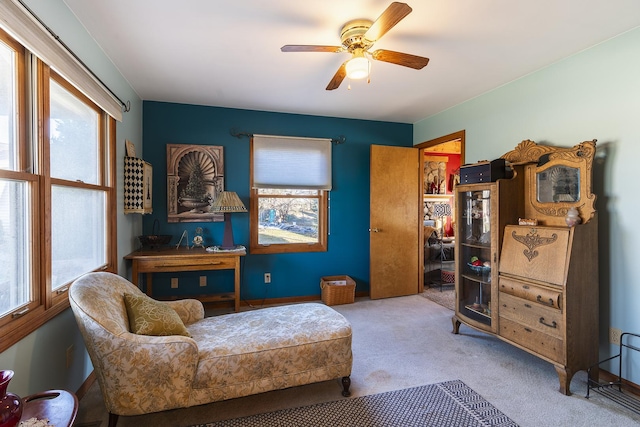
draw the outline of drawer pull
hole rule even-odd
[[[548,303],[542,300],[542,296],[540,295],[537,296],[537,301],[542,304],[550,306],[554,306],[554,300],[550,298]]]
[[[523,285],[523,287],[522,285],[523,289],[526,289],[527,290],[531,288],[527,285]]]
[[[529,304],[525,303],[524,306],[527,308],[531,308],[533,307]]]
[[[530,329],[525,327],[524,329],[526,332],[530,332],[531,334],[532,330]]]
[[[544,316],[543,318],[542,316],[539,320],[540,323],[546,326],[553,328],[557,328],[557,323],[554,321],[553,320],[551,324],[545,322]]]

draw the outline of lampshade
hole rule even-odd
[[[233,232],[230,213],[239,212],[247,212],[247,209],[239,198],[236,192],[222,191],[216,198],[210,208],[210,212],[224,213],[224,224],[225,222],[224,230],[223,241],[219,248],[225,250],[232,250],[236,249],[233,236]]]
[[[358,50],[353,54],[353,58],[346,63],[346,69],[347,77],[351,79],[363,79],[369,75],[369,70],[370,64],[368,59],[364,55],[363,51]]]
[[[247,209],[239,198],[236,192],[222,191],[216,198],[213,202],[209,210],[211,212],[229,213],[234,212],[247,212]]]
[[[444,236],[445,232],[444,228],[445,228],[444,220],[441,219],[445,217],[451,217],[452,213],[451,205],[446,203],[437,203],[433,205],[433,216],[438,218],[439,224],[438,226],[439,230],[440,237]]]
[[[438,218],[443,217],[448,217],[452,215],[452,211],[451,206],[450,204],[441,203],[443,204],[438,203],[433,206],[434,210],[434,214],[433,216]]]

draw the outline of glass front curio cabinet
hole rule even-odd
[[[497,333],[498,310],[496,306],[498,298],[498,259],[505,225],[516,221],[521,212],[517,204],[519,188],[519,177],[514,179],[501,179],[496,182],[460,185],[456,187],[455,211],[456,261],[456,301],[455,314],[452,320],[454,333],[458,333],[460,324],[462,323],[484,331]]]

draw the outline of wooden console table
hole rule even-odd
[[[203,302],[234,301],[235,311],[239,312],[240,300],[240,257],[246,255],[246,251],[208,252],[203,248],[196,248],[188,249],[183,247],[178,249],[169,247],[169,248],[138,250],[129,254],[123,258],[132,261],[132,283],[139,287],[139,273],[146,273],[146,294],[152,298],[153,294],[152,281],[152,274],[158,272],[176,272],[222,270],[235,270],[235,281],[234,292],[194,297]]]

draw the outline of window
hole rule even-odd
[[[101,164],[105,158],[99,154],[104,146],[101,129],[101,111],[80,93],[53,72],[50,79],[49,160],[51,180],[51,255],[52,267],[51,276],[52,290],[56,291],[84,273],[106,265],[106,221],[105,209],[108,188],[101,187]]]
[[[0,29],[0,265],[3,272],[0,276],[0,333],[3,337],[0,353],[68,307],[68,290],[70,283],[83,274],[94,270],[115,270],[115,225],[109,215],[115,211],[114,163],[115,120],[71,84],[5,32]]]
[[[251,183],[250,220],[251,225],[250,246],[251,253],[318,252],[327,250],[327,218],[328,192],[331,188],[331,141],[327,139],[317,139],[262,136],[257,135],[252,138],[251,155]]]

